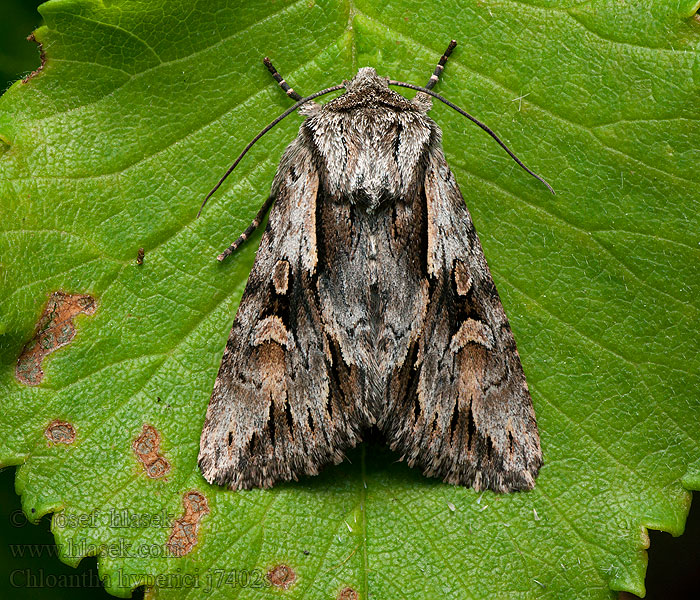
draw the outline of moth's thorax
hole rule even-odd
[[[407,99],[388,88],[387,79],[377,76],[373,68],[363,68],[347,86],[346,93],[328,103],[306,120],[303,126],[315,148],[324,190],[334,198],[360,204],[372,211],[384,203],[409,196],[414,192],[425,167],[423,158],[434,135],[440,135],[436,124]]]

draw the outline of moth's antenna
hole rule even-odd
[[[218,189],[235,168],[244,156],[257,141],[266,133],[282,120],[302,105],[318,97],[344,88],[344,84],[340,84],[322,90],[301,99],[261,130],[248,144],[225,173],[211,191],[206,196],[198,212],[197,217],[199,217],[204,207],[208,200]]]
[[[439,100],[469,119],[481,128],[493,138],[509,155],[521,168],[544,184],[552,194],[556,193],[546,180],[525,166],[522,162],[489,127],[456,105],[428,88],[389,79],[388,84],[407,88],[428,94]]]
[[[262,61],[275,80],[281,88],[288,96],[296,101],[302,100],[302,96],[292,88],[289,85],[281,76],[273,65],[269,57],[265,57]]]
[[[428,89],[432,89],[438,81],[440,76],[449,57],[454,49],[457,45],[457,41],[452,39],[446,50],[440,59],[434,71],[425,87]]]

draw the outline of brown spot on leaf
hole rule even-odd
[[[174,521],[171,533],[168,539],[167,546],[170,553],[174,556],[180,557],[188,554],[197,543],[197,536],[199,524],[202,516],[210,512],[206,497],[200,492],[192,490],[187,492],[183,495],[183,501],[184,513],[182,517]]]
[[[44,377],[42,362],[45,356],[66,345],[75,337],[76,331],[73,321],[74,317],[81,313],[89,315],[94,314],[97,305],[95,299],[89,295],[75,294],[68,294],[61,291],[51,293],[48,302],[36,326],[34,337],[24,347],[18,359],[16,367],[16,378],[22,383],[28,385],[39,385]]]
[[[160,440],[160,436],[158,432],[152,425],[144,424],[142,432],[139,437],[134,440],[132,447],[137,457],[142,464],[148,476],[152,478],[159,478],[165,475],[170,469],[170,463],[159,453]]]
[[[136,264],[140,266],[140,265],[144,265],[143,264],[145,253],[145,249],[143,248],[139,248],[137,254]]]
[[[71,423],[56,419],[49,424],[44,433],[45,437],[49,440],[49,445],[61,443],[68,445],[72,444],[75,440],[76,434],[75,429]]]
[[[359,595],[357,591],[351,587],[344,587],[339,593],[336,600],[359,600]]]
[[[292,568],[285,564],[279,564],[270,569],[267,574],[267,578],[273,586],[286,590],[296,581],[296,574]]]
[[[27,41],[34,42],[39,46],[40,58],[41,63],[39,67],[28,75],[22,79],[23,83],[27,83],[31,79],[39,74],[42,70],[46,62],[46,57],[44,49],[42,44],[38,41],[33,33],[27,37]]]

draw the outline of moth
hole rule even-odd
[[[525,167],[488,127],[432,91],[456,43],[452,40],[425,88],[387,79],[371,68],[360,68],[353,79],[303,98],[284,81],[267,57],[264,62],[278,84],[297,103],[261,131],[244,150],[204,201],[214,193],[256,140],[298,107],[305,118],[296,137],[283,153],[270,194],[250,226],[218,259],[223,260],[243,243],[269,212],[269,218],[225,350],[208,408],[200,442],[199,465],[206,480],[235,490],[270,486],[316,473],[325,465],[338,463],[371,426],[380,429],[389,446],[409,464],[448,483],[501,492],[532,489],[542,461],[536,418],[516,344],[468,210],[441,148],[441,128],[427,115],[434,96],[462,113],[491,135],[522,168],[551,188],[543,179]],[[342,89],[344,93],[321,106],[313,101],[316,97]],[[413,88],[419,93],[410,101],[388,86]]]

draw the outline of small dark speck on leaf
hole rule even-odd
[[[143,265],[144,260],[145,252],[144,248],[139,248],[137,254],[136,264],[139,265]]]

